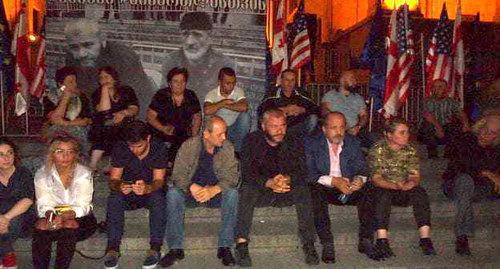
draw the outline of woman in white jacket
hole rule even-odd
[[[32,247],[33,267],[42,269],[49,268],[52,242],[57,241],[57,246],[55,268],[69,268],[75,249],[76,242],[86,239],[94,233],[97,227],[96,220],[92,212],[93,181],[91,170],[80,164],[78,159],[80,146],[77,139],[66,134],[55,135],[50,144],[46,164],[35,173],[35,190],[37,214],[39,218],[35,225],[35,231],[33,236]]]

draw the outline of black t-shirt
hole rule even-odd
[[[128,86],[118,86],[119,97],[117,101],[111,101],[111,109],[105,113],[114,113],[126,109],[131,105],[139,106],[138,100],[136,95],[134,89]],[[99,103],[101,96],[101,87],[92,94],[92,105],[94,109]]]
[[[174,136],[187,138],[189,136],[193,115],[200,112],[201,110],[199,99],[193,91],[186,89],[184,93],[184,100],[180,106],[175,106],[170,88],[164,88],[159,90],[154,96],[150,104],[149,108],[158,113],[158,119],[162,125],[170,124],[174,126],[175,128]]]
[[[297,116],[287,116],[287,125],[292,126],[298,124],[304,121],[309,115],[314,114],[319,115],[320,111],[319,107],[309,99],[298,92],[300,91],[294,91],[290,97],[285,96],[285,94],[281,91],[270,96],[263,101],[259,108],[258,112],[260,116],[268,110],[273,109],[278,109],[290,105],[296,105],[305,108],[306,112]]]
[[[132,152],[129,148],[127,143],[123,141],[118,142],[113,149],[111,156],[111,163],[112,167],[123,168],[122,180],[126,182],[134,182],[138,180],[143,180],[148,184],[152,183],[153,179],[153,169],[162,169],[166,168],[168,159],[167,154],[167,147],[155,139],[152,139],[150,143],[150,149],[148,154],[145,158],[141,160],[136,156]]]
[[[0,183],[0,214],[4,214],[9,210],[20,200],[25,198],[34,199],[34,179],[29,170],[23,167],[17,167],[13,174],[10,178],[7,187]]]
[[[92,116],[91,110],[90,103],[89,99],[83,93],[79,95],[79,97],[81,101],[82,109],[77,118],[91,118]],[[55,110],[60,100],[59,100],[57,104],[55,104],[47,98],[44,98],[43,101],[44,105],[44,109],[47,113],[45,115],[47,118],[48,113]],[[65,118],[63,119],[67,120],[69,119]]]
[[[212,186],[217,185],[218,181],[219,181],[215,173],[213,166],[213,155],[207,152],[204,146],[202,146],[200,154],[196,171],[191,180],[192,183],[195,183],[201,186]],[[217,149],[213,152],[216,153]]]

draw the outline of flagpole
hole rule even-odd
[[[420,40],[421,52],[421,63],[422,81],[422,95],[423,99],[421,100],[425,100],[426,83],[425,70],[425,64],[424,45],[424,34],[422,33],[419,35],[421,36]]]
[[[27,96],[27,101],[25,115],[25,135],[28,136],[29,134],[29,118],[28,114],[30,106],[30,98],[31,97]]]
[[[372,130],[373,116],[374,102],[374,98],[372,95],[370,102],[370,106],[369,123],[369,132],[373,131]]]

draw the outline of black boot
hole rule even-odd
[[[373,243],[373,239],[364,238],[360,238],[358,244],[358,252],[365,254],[369,258],[373,260],[379,261],[384,259],[383,254],[382,252],[378,250]]]
[[[241,267],[250,267],[252,266],[252,262],[251,258],[249,254],[248,246],[248,242],[245,242],[241,243],[237,243],[236,248],[236,263]]]
[[[394,256],[395,256],[389,244],[389,243],[388,239],[384,238],[380,239],[377,239],[376,246],[376,247],[381,254],[382,257],[384,258],[388,258]]]
[[[306,264],[311,265],[318,265],[319,263],[319,258],[315,248],[314,244],[309,244],[309,243],[303,245],[303,251],[305,256],[305,260]]]
[[[235,260],[229,247],[219,247],[218,250],[217,254],[217,258],[221,259],[222,264],[225,266],[231,266],[235,265]]]
[[[430,238],[421,238],[419,244],[420,248],[421,248],[424,255],[436,255],[435,248],[434,250],[433,244]]]
[[[181,260],[184,259],[184,250],[182,249],[171,249],[160,261],[159,263],[161,267],[169,267],[176,263],[176,262]]]
[[[326,243],[322,245],[322,256],[321,258],[323,262],[327,264],[331,263],[335,263],[335,253],[334,244],[332,243]]]
[[[455,249],[456,253],[462,256],[470,256],[472,255],[469,247],[468,238],[466,235],[461,235],[456,238],[456,247]]]

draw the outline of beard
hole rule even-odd
[[[270,134],[266,132],[265,135],[267,139],[275,143],[279,143],[283,141],[284,137],[284,134],[272,135],[270,135]]]
[[[188,46],[187,48],[184,48],[184,53],[186,58],[191,62],[200,60],[207,52],[209,47],[207,46],[203,46],[198,49],[193,48]]]
[[[329,142],[332,144],[339,144],[343,141],[344,137],[343,135],[336,135],[331,138],[328,138]]]

